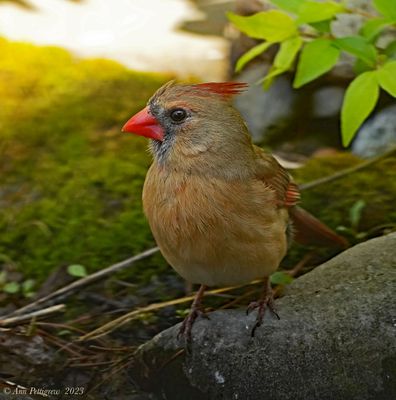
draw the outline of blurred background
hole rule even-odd
[[[139,0],[119,0],[112,2],[104,0],[58,1],[45,0],[1,1],[0,34],[12,40],[20,40],[42,45],[51,45],[63,47],[82,57],[103,57],[117,61],[130,68],[138,70],[172,73],[184,78],[194,76],[206,80],[221,80],[226,77],[228,44],[221,36],[226,19],[224,11],[233,8],[233,1]],[[202,36],[182,30],[183,26],[188,27],[190,21],[201,29]],[[211,13],[211,22],[207,21],[205,10]],[[216,10],[215,16],[212,9]]]
[[[363,127],[350,148],[343,149],[340,142],[339,113],[345,89],[352,79],[347,60],[341,62],[336,71],[298,91],[292,88],[290,73],[280,76],[267,92],[256,84],[269,68],[275,52],[267,52],[238,74],[234,74],[236,59],[257,42],[239,33],[227,22],[226,11],[248,15],[268,7],[268,2],[256,0],[26,0],[0,0],[0,314],[5,317],[15,310],[72,282],[155,246],[142,210],[141,193],[145,175],[151,161],[146,139],[123,134],[119,131],[128,118],[143,107],[155,90],[170,79],[190,82],[236,80],[252,83],[249,91],[236,99],[236,105],[246,119],[255,142],[274,152],[299,183],[309,182],[359,164],[367,157],[380,156],[396,143],[396,116],[394,99],[383,93],[376,111]],[[37,384],[50,364],[53,371],[52,382],[100,383],[83,367],[95,361],[119,366],[125,351],[145,341],[161,330],[181,320],[190,304],[164,306],[153,312],[144,312],[96,345],[118,348],[111,354],[75,345],[56,358],[47,345],[58,349],[85,333],[127,312],[149,304],[182,297],[190,290],[157,253],[74,293],[68,300],[63,313],[46,322],[34,322],[11,328],[20,333],[32,332],[44,339],[45,345],[9,336],[0,352],[0,365],[7,365],[7,373]],[[396,227],[395,197],[396,170],[394,157],[377,162],[367,173],[354,174],[303,193],[304,206],[333,228],[343,232],[353,244],[389,231]],[[291,270],[310,248],[294,247],[281,267]],[[44,357],[10,355],[7,349],[26,345],[34,347]],[[240,295],[238,291],[232,294],[214,296],[212,305],[224,307]],[[311,268],[330,256],[329,252],[317,251],[307,267]],[[336,21],[341,32],[356,27],[354,18]],[[118,396],[117,384],[126,391],[125,381],[114,381],[111,396]],[[77,358],[67,365],[80,367],[64,372],[64,359]],[[369,1],[356,0],[357,5],[367,12]]]

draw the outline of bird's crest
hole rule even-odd
[[[201,90],[227,98],[228,98],[241,93],[247,89],[248,85],[247,83],[239,82],[211,82],[207,83],[203,83],[194,85],[191,87]]]
[[[174,81],[170,81],[160,88],[159,88],[149,101],[149,103],[155,103],[160,97],[165,96],[169,93],[171,96],[182,97],[188,94],[195,96],[204,96],[216,95],[221,98],[229,100],[235,95],[242,93],[248,87],[248,83],[236,82],[212,82],[196,84],[178,84]]]

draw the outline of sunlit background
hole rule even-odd
[[[195,76],[207,80],[223,80],[226,74],[226,61],[228,49],[227,41],[219,36],[194,34],[182,30],[180,25],[189,20],[202,21],[206,19],[205,13],[197,7],[197,3],[186,0],[86,0],[78,1],[56,0],[27,0],[27,3],[0,1],[0,34],[10,39],[26,41],[37,44],[61,46],[83,57],[104,57],[118,61],[127,66],[136,70],[170,72],[182,77]],[[200,1],[229,9],[232,2],[218,1]],[[223,22],[221,16],[217,26],[221,27]]]

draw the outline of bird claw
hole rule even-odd
[[[192,332],[192,327],[196,319],[200,316],[206,319],[210,319],[208,315],[203,311],[201,309],[201,299],[205,290],[206,286],[202,284],[200,288],[197,292],[190,311],[188,315],[184,320],[178,333],[177,338],[179,341],[182,337],[186,338],[187,346],[190,346],[192,339],[191,330]]]
[[[257,301],[251,302],[248,306],[246,310],[246,314],[249,315],[249,313],[257,309],[257,315],[255,324],[252,329],[251,333],[251,337],[254,337],[256,329],[262,325],[262,324],[266,309],[268,308],[273,315],[279,320],[280,318],[278,314],[275,310],[272,292],[271,288],[269,286],[269,290],[267,289],[263,298]]]
[[[198,310],[198,316],[204,319],[209,320],[210,320],[210,318],[208,314],[209,313],[204,312],[206,311]]]
[[[259,307],[259,303],[258,301],[254,301],[252,302],[248,305],[248,306],[246,310],[246,314],[247,316],[253,311],[257,308]]]
[[[183,336],[189,344],[190,342],[191,344],[192,336],[192,328],[195,321],[198,317],[204,318],[205,319],[210,320],[210,318],[208,314],[203,311],[199,309],[192,309],[188,315],[184,320],[182,324],[178,333],[177,338],[179,341]]]

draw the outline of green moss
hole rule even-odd
[[[154,244],[147,224],[141,210],[141,189],[150,158],[146,150],[146,140],[122,134],[120,129],[124,122],[144,105],[153,92],[169,78],[157,75],[132,72],[114,62],[103,60],[80,60],[63,50],[51,47],[39,47],[22,43],[13,43],[0,38],[0,97],[2,105],[0,109],[0,253],[28,276],[42,278],[61,264],[76,263],[84,265],[91,271],[123,259]]]
[[[396,224],[396,210],[395,206],[396,190],[396,156],[384,159],[364,169],[357,171],[337,180],[320,185],[302,192],[302,206],[316,215],[334,229],[341,225],[350,227],[350,209],[359,200],[363,200],[365,205],[358,227],[359,231],[370,231],[382,225],[389,225]],[[300,183],[312,181],[316,179],[331,175],[342,170],[359,164],[363,161],[348,153],[342,153],[334,156],[312,159],[302,169],[295,171],[294,175],[296,180]]]
[[[396,157],[389,157],[369,167],[347,175],[342,178],[302,191],[302,197],[300,205],[329,226],[347,238],[351,245],[367,239],[396,229],[396,210],[394,206],[396,195]],[[331,156],[312,159],[301,169],[293,170],[293,175],[296,181],[301,184],[332,175],[347,168],[359,165],[363,161],[347,152]],[[305,256],[310,249],[294,242],[281,265],[286,268],[292,268]],[[337,250],[328,248],[319,249],[315,247],[315,258],[311,259],[310,265],[319,264],[336,254]],[[352,207],[359,201],[364,201],[364,207],[356,228],[352,226],[350,215]],[[341,227],[348,228],[341,231]]]

